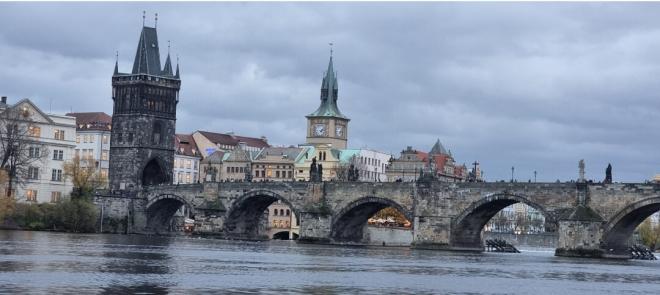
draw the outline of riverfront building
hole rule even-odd
[[[0,104],[0,125],[16,124],[19,136],[12,136],[3,131],[2,136],[5,142],[10,142],[20,147],[16,172],[16,178],[11,193],[18,201],[27,202],[57,202],[63,197],[69,195],[73,187],[73,183],[64,176],[64,163],[71,160],[74,156],[76,132],[76,118],[71,116],[50,114],[45,113],[30,100],[26,98],[12,105],[7,104],[7,97],[2,97]],[[6,184],[2,191],[7,195],[9,189]],[[3,130],[7,130],[5,126],[0,126]]]
[[[108,114],[101,112],[80,112],[76,113],[68,113],[67,116],[71,116],[76,118],[76,144],[75,155],[81,158],[90,159],[95,167],[96,171],[102,178],[107,180],[108,176],[110,145],[112,118]]]

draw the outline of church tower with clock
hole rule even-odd
[[[331,55],[327,70],[322,82],[320,99],[321,103],[317,110],[306,116],[307,120],[307,138],[306,142],[313,145],[326,144],[336,149],[346,149],[348,136],[348,122],[351,120],[340,112],[337,105],[338,91],[337,77],[333,67],[332,55]]]

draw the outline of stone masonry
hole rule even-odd
[[[556,255],[596,257],[627,257],[626,247],[633,230],[644,218],[660,209],[660,186],[648,184],[595,184],[591,185],[571,183],[443,183],[439,182],[393,183],[330,182],[320,183],[299,182],[261,183],[236,182],[232,183],[209,183],[190,185],[166,185],[149,187],[138,191],[126,192],[122,195],[99,194],[95,200],[104,207],[104,227],[105,231],[119,228],[131,233],[166,233],[172,217],[176,210],[184,205],[191,209],[197,233],[232,239],[263,239],[265,234],[259,226],[259,221],[268,205],[278,200],[289,206],[300,221],[300,242],[347,244],[364,244],[366,220],[384,207],[395,207],[413,222],[413,248],[483,251],[482,228],[500,210],[514,203],[522,202],[538,210],[545,216],[547,231],[558,231],[559,240]],[[580,195],[586,196],[584,205],[577,202]]]

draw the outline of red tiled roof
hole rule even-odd
[[[424,161],[424,162],[428,161],[428,153],[423,152],[419,151],[415,151],[415,152],[417,156],[420,161]]]
[[[199,131],[202,135],[215,144],[220,144],[232,146],[237,146],[239,142],[244,142],[247,146],[252,147],[260,148],[271,147],[264,138],[257,138],[241,136],[229,134],[225,134],[209,132],[205,131]]]
[[[72,116],[76,118],[76,130],[110,130],[112,122],[112,117],[104,112],[82,112],[80,113],[67,113],[66,116]]]
[[[202,157],[199,151],[192,135],[190,134],[175,134],[175,143],[176,153],[180,155],[192,156],[197,157]]]

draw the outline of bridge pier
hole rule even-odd
[[[332,221],[330,215],[316,212],[300,212],[300,230],[298,242],[305,243],[319,243],[324,244],[331,243],[331,227]]]
[[[601,248],[602,227],[603,219],[597,213],[587,206],[582,205],[578,205],[570,215],[560,219],[558,222],[559,226],[559,236],[557,248],[555,251],[555,256],[574,257],[599,258],[604,257],[604,252]]]

